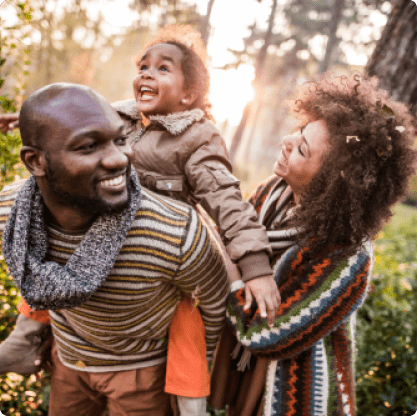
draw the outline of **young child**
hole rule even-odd
[[[247,298],[250,305],[253,294],[265,316],[278,307],[279,295],[269,262],[270,248],[264,227],[257,222],[255,211],[250,204],[242,200],[238,181],[233,177],[225,143],[213,123],[208,100],[209,76],[206,64],[206,53],[200,35],[189,26],[167,26],[158,33],[137,62],[138,74],[133,81],[134,99],[113,104],[128,126],[127,132],[134,152],[134,164],[142,185],[153,191],[179,199],[194,205],[200,204],[215,221],[230,258],[238,264],[243,279],[247,284]],[[198,292],[192,299],[183,298],[172,321],[168,345],[166,392],[178,396],[178,404],[183,415],[200,415],[205,413],[205,398],[209,393],[209,376],[206,358],[211,359],[213,351],[207,351],[204,339],[204,329],[198,309]],[[26,306],[23,301],[19,309],[24,316]]]

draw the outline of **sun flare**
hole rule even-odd
[[[235,69],[221,70],[213,68],[210,72],[211,79],[210,98],[212,105],[212,113],[217,122],[224,122],[226,119],[231,125],[236,126],[239,124],[245,105],[253,99],[254,95],[254,90],[252,86],[252,82],[254,77],[254,70],[252,66],[246,65],[242,65]]]

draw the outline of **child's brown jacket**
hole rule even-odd
[[[187,202],[192,205],[200,204],[204,208],[217,224],[228,253],[233,260],[238,262],[244,282],[257,277],[272,274],[268,256],[270,249],[265,229],[257,220],[256,212],[250,204],[242,199],[238,181],[231,173],[232,168],[224,141],[213,123],[204,116],[204,112],[198,109],[162,116],[151,116],[149,125],[142,131],[141,118],[134,100],[128,100],[112,104],[128,125],[127,133],[134,152],[133,163],[139,176],[141,184],[151,190]]]

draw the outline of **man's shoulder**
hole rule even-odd
[[[14,202],[20,190],[26,182],[26,179],[22,179],[14,182],[10,184],[5,185],[0,192],[0,238],[4,229],[7,219],[9,215]]]
[[[18,193],[25,183],[26,183],[27,179],[20,179],[18,180],[13,182],[9,184],[7,184],[1,189],[0,194],[0,201],[13,200],[15,199]]]
[[[136,221],[141,221],[145,218],[150,226],[158,228],[164,231],[168,230],[173,233],[173,229],[181,233],[189,231],[189,222],[195,220],[197,214],[193,207],[186,203],[163,195],[158,194],[142,187],[141,201],[141,205],[137,212]]]
[[[132,237],[139,242],[138,238],[143,237],[145,243],[158,246],[168,252],[180,250],[181,251],[192,241],[204,241],[207,237],[207,233],[202,232],[202,223],[195,209],[191,206],[183,202],[175,200],[169,197],[157,194],[142,187],[141,205],[129,232],[129,237]],[[154,239],[154,243],[150,242]]]

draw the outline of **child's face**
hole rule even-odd
[[[188,109],[192,103],[184,85],[184,76],[181,67],[181,63],[183,56],[182,50],[175,45],[167,44],[157,44],[147,49],[139,64],[139,72],[133,81],[133,88],[138,108],[145,116],[155,115],[159,114],[164,115]]]

